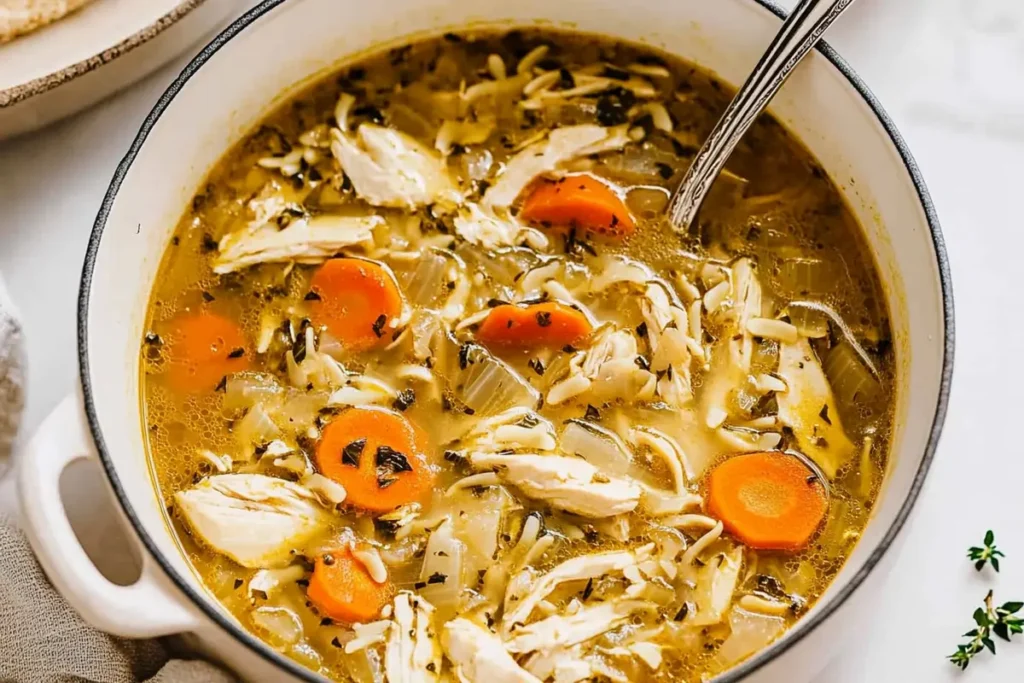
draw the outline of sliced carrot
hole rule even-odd
[[[394,592],[394,586],[389,582],[379,584],[374,581],[364,565],[352,556],[351,549],[347,548],[328,552],[317,558],[307,590],[307,596],[321,615],[342,623],[369,622],[378,618],[382,609],[390,600]]]
[[[589,175],[571,175],[554,182],[543,182],[526,198],[519,216],[528,221],[559,226],[574,226],[597,233],[618,237],[628,236],[635,231],[635,223],[622,199],[611,187]]]
[[[708,480],[708,511],[721,520],[727,530],[748,546],[755,549],[796,551],[806,546],[824,518],[828,505],[824,487],[807,466],[796,457],[780,453],[764,452],[733,456],[713,469]]]
[[[340,414],[325,427],[316,450],[317,465],[321,473],[344,486],[347,492],[346,502],[356,507],[375,512],[384,512],[421,499],[429,492],[434,480],[434,468],[426,461],[427,439],[423,431],[399,413],[384,408],[350,408]]]
[[[559,347],[578,343],[592,333],[592,325],[583,313],[567,305],[556,302],[546,302],[525,306],[506,304],[493,308],[477,330],[477,339],[486,345],[500,345],[524,348],[549,347]]]
[[[311,298],[311,317],[316,325],[323,326],[351,352],[365,351],[390,341],[391,321],[400,315],[402,308],[401,295],[394,278],[386,268],[374,262],[356,258],[337,258],[326,261],[312,277],[311,290],[315,296]]]
[[[168,381],[175,390],[186,393],[194,393],[213,390],[227,374],[244,371],[250,367],[252,355],[243,332],[236,323],[218,314],[204,311],[198,313],[181,315],[171,320],[164,334],[165,354]]]

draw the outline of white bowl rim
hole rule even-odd
[[[207,0],[183,0],[149,24],[127,36],[98,53],[70,64],[50,73],[0,89],[0,109],[13,107],[20,102],[45,93],[112,62],[155,38],[204,4]]]
[[[169,104],[188,81],[213,55],[239,33],[286,0],[264,0],[234,21],[196,55],[168,87],[146,118],[127,153],[116,169],[94,224],[87,248],[80,285],[77,328],[80,378],[86,417],[103,467],[122,510],[145,547],[173,583],[211,620],[261,658],[303,681],[318,683],[326,679],[276,651],[210,604],[209,597],[201,595],[163,556],[131,505],[108,452],[96,412],[90,376],[87,333],[91,283],[104,228],[120,187],[146,139]],[[943,358],[939,390],[925,451],[906,498],[892,523],[863,566],[820,611],[800,621],[781,638],[746,661],[715,678],[713,683],[737,683],[796,645],[844,604],[879,563],[905,524],[920,493],[936,452],[947,410],[953,374],[955,338],[953,293],[947,253],[937,214],[923,177],[909,149],[893,122],[869,88],[837,52],[822,40],[816,48],[847,80],[871,109],[898,152],[915,188],[930,231],[939,272],[943,311]],[[774,0],[751,0],[782,20],[787,14]]]

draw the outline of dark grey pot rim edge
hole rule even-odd
[[[190,586],[165,558],[142,524],[129,502],[106,447],[96,412],[89,371],[87,330],[91,282],[103,231],[120,186],[149,134],[171,101],[197,71],[220,49],[240,32],[286,0],[265,0],[234,21],[207,45],[183,70],[162,95],[143,123],[131,146],[115,172],[93,227],[84,262],[78,304],[78,335],[80,378],[86,417],[103,467],[121,508],[148,552],[180,591],[184,593],[204,615],[262,659],[299,679],[315,683],[324,678],[274,650],[211,605],[209,598]],[[868,87],[830,46],[823,42],[816,48],[847,80],[872,110],[898,152],[913,183],[930,229],[939,271],[944,313],[943,358],[939,392],[925,452],[908,494],[895,519],[863,566],[820,611],[800,621],[782,638],[739,665],[715,678],[714,683],[736,683],[795,646],[843,605],[876,567],[905,524],[919,495],[935,455],[947,410],[952,378],[955,340],[952,282],[946,250],[935,208],[920,170],[893,122]],[[752,0],[779,18],[785,18],[785,11],[772,0]]]

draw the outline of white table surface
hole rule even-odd
[[[1024,681],[1024,642],[1000,644],[998,657],[979,656],[963,676],[944,660],[970,626],[970,614],[991,586],[999,601],[1024,598],[1024,448],[1018,435],[1024,380],[1024,323],[1020,274],[1024,242],[1024,87],[1024,3],[1014,0],[864,0],[830,32],[830,40],[873,88],[905,136],[922,169],[939,212],[950,256],[956,297],[957,358],[953,393],[941,446],[888,582],[875,619],[820,679],[820,683]],[[184,62],[180,60],[130,90],[82,114],[39,133],[0,145],[0,269],[22,311],[29,345],[29,388],[23,435],[30,433],[77,381],[75,326],[79,274],[89,231],[110,177],[146,113]],[[98,477],[84,474],[72,488],[82,532],[115,565],[122,561],[98,487]],[[976,574],[963,554],[991,526],[1007,556],[1001,574]],[[15,500],[9,479],[0,484],[0,510],[14,510]]]

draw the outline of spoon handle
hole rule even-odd
[[[802,0],[788,17],[749,77],[727,108],[694,159],[681,183],[672,196],[668,212],[671,223],[680,231],[687,231],[712,184],[740,139],[802,59],[818,41],[823,33],[854,0]]]

